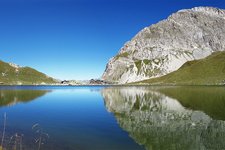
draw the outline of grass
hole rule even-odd
[[[1,142],[0,146],[0,150],[21,150],[30,149],[29,147],[33,146],[32,147],[32,149],[35,149],[39,150],[43,149],[43,145],[49,137],[47,133],[43,132],[43,130],[38,123],[32,126],[32,130],[34,131],[34,134],[30,135],[26,133],[27,134],[19,134],[17,130],[11,128],[6,121],[7,121],[8,117],[7,118],[6,113],[4,113],[3,122],[3,126],[1,126],[0,136]],[[0,107],[5,106],[10,106],[20,102],[25,103],[44,95],[48,92],[50,92],[51,91],[43,90],[1,90],[0,93]],[[31,139],[33,139],[33,144],[31,144]],[[34,135],[34,140],[33,138]]]
[[[138,75],[141,69],[142,64],[142,60],[139,60],[134,62],[136,67],[137,67],[138,71]]]
[[[24,136],[25,135],[16,133],[10,137],[11,138],[6,137],[6,123],[7,119],[6,117],[6,113],[4,113],[3,131],[2,132],[1,141],[0,150],[22,150],[26,149],[26,145],[24,145],[24,140],[23,138]],[[39,124],[36,124],[32,126],[32,130],[35,132],[36,136],[34,139],[34,144],[32,144],[33,148],[31,149],[34,149],[41,150],[41,149],[47,140],[48,140],[49,136],[47,133],[43,132],[43,130],[40,126]],[[37,145],[37,149],[36,147]],[[30,144],[29,145],[30,147]]]
[[[224,51],[222,52],[216,52],[209,56],[203,59],[186,62],[185,64],[176,71],[173,72],[161,77],[146,80],[138,82],[131,84],[141,84],[162,85],[224,85],[225,83],[225,53]]]
[[[144,59],[143,61],[147,66],[150,62],[151,64],[151,61],[147,59]]]
[[[128,57],[129,55],[129,53],[127,52],[123,52],[125,53],[121,53],[115,56],[115,58],[116,60],[122,57]]]
[[[3,130],[2,137],[1,141],[0,150],[3,150],[3,144],[5,136],[6,120],[6,113],[4,113],[4,117]]]
[[[49,77],[42,73],[36,70],[29,67],[22,67],[17,69],[9,65],[9,64],[2,61],[0,61],[0,82],[1,84],[10,85],[16,85],[20,84],[25,85],[32,85],[44,83],[49,84],[56,83],[56,82],[53,78]]]

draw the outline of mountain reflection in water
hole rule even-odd
[[[121,128],[128,132],[131,137],[139,144],[145,146],[146,150],[181,150],[199,150],[210,149],[217,150],[225,149],[225,97],[225,87],[116,87],[110,87],[108,88],[103,88],[102,93],[107,110],[113,113],[117,120]]]
[[[0,90],[0,107],[5,106],[9,106],[14,105],[21,102],[23,103],[31,101],[48,93],[50,91],[44,90]]]

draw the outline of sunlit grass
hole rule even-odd
[[[224,85],[225,83],[225,52],[216,52],[211,55],[203,59],[186,62],[181,68],[176,71],[173,72],[161,77],[142,81],[134,83],[135,84],[141,84],[146,83],[144,84],[161,85]]]

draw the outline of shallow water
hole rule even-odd
[[[5,111],[7,116],[6,123],[6,135],[3,146],[11,150],[14,146],[19,150],[20,146],[25,150],[38,149],[40,138],[41,138],[40,150],[45,150],[145,150],[174,150],[225,149],[225,87],[214,87],[194,86],[182,87],[132,86],[128,87],[117,86],[113,87],[91,86],[66,87],[46,86],[0,86],[0,121],[1,127],[0,132],[0,136],[2,135],[3,125],[3,118]],[[31,127],[38,124],[33,130]]]

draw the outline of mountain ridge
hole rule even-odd
[[[143,80],[162,76],[172,72],[181,67],[185,62],[204,58],[212,54],[213,52],[225,50],[225,10],[211,7],[197,7],[190,9],[184,9],[172,14],[167,18],[157,23],[145,28],[139,32],[121,48],[118,54],[110,59],[102,76],[102,79],[107,81],[114,82],[121,84]]]
[[[16,64],[12,63],[7,63],[3,61],[0,60],[0,84],[5,85],[30,85],[49,84],[54,84],[58,82],[54,79],[41,72],[38,71],[30,67],[22,67]]]

